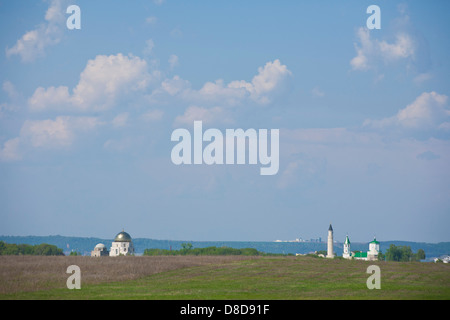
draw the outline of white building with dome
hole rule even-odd
[[[369,243],[369,251],[365,252],[352,252],[350,248],[350,241],[348,235],[347,235],[344,243],[343,250],[343,258],[348,259],[364,260],[369,261],[374,261],[378,260],[378,256],[380,252],[380,243],[374,237],[374,240]]]
[[[94,257],[109,256],[109,253],[105,245],[101,243],[100,243],[96,245],[93,251],[91,251],[91,256]]]
[[[115,238],[110,249],[109,254],[111,256],[118,256],[122,255],[124,256],[131,255],[135,254],[135,251],[131,237],[127,232],[123,231],[119,233],[118,233]]]

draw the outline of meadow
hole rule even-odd
[[[367,299],[420,300],[433,299],[446,300],[450,299],[450,265],[441,263],[405,262],[378,262],[351,261],[340,259],[326,259],[308,256],[165,256],[109,257],[95,258],[82,256],[62,257],[19,256],[0,256],[0,299],[42,299],[46,300],[61,299],[65,300],[76,299],[86,300],[141,299],[161,300],[182,299],[194,300],[198,299],[255,299],[268,300],[327,299],[331,300],[350,299]],[[81,290],[69,290],[66,286],[67,275],[66,268],[70,265],[78,265],[81,270]],[[379,265],[381,272],[381,290],[369,290],[365,284],[370,274],[366,273],[367,267],[373,264]]]

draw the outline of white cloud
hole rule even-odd
[[[406,127],[426,127],[439,125],[442,120],[450,116],[450,111],[445,109],[447,98],[447,96],[438,94],[434,92],[427,93],[425,92],[417,98],[414,102],[398,112],[396,118],[400,124]]]
[[[33,121],[27,120],[24,124],[21,130],[21,135],[28,138],[31,143],[32,147],[57,146],[67,146],[71,144],[74,137],[72,132],[68,126],[67,120],[59,116],[56,120],[43,120]]]
[[[80,81],[74,89],[72,94],[69,93],[69,89],[65,86],[44,88],[38,88],[28,102],[30,109],[36,111],[52,109],[60,110],[68,107],[80,111],[99,111],[108,109],[115,105],[118,99],[126,94],[146,89],[150,83],[159,77],[159,72],[149,73],[146,61],[132,55],[127,56],[120,54],[107,56],[103,55],[97,55],[94,60],[89,60],[86,67],[80,75]]]
[[[362,27],[358,29],[357,35],[362,46],[358,47],[355,43],[355,48],[357,52],[357,56],[352,59],[350,63],[354,69],[359,70],[365,70],[369,68],[369,64],[367,55],[373,51],[374,45],[370,39],[370,34],[369,30]]]
[[[91,117],[80,117],[60,116],[53,120],[49,119],[45,120],[27,120],[23,125],[20,134],[21,139],[28,141],[32,147],[39,148],[57,148],[70,146],[74,141],[77,133],[90,131],[100,125],[100,123],[97,118]]]
[[[33,111],[42,111],[51,108],[59,108],[63,107],[69,103],[70,99],[69,89],[66,86],[54,87],[53,86],[46,89],[42,87],[37,88],[32,97],[28,101],[29,108]]]
[[[177,76],[172,79],[163,82],[161,91],[165,91],[172,95],[177,95],[185,101],[197,104],[203,104],[227,106],[235,106],[250,101],[260,104],[269,104],[273,99],[284,87],[286,81],[292,73],[278,60],[266,63],[264,67],[258,68],[258,74],[254,76],[251,82],[243,80],[238,80],[232,81],[227,84],[220,78],[214,82],[207,82],[198,90],[191,89],[189,82],[184,80]]]
[[[126,93],[145,89],[149,84],[153,77],[148,73],[146,61],[132,55],[126,56],[120,54],[107,56],[103,55],[98,55],[94,60],[90,60],[84,70],[81,74],[79,84],[74,88],[72,98],[74,105],[81,109],[89,109],[102,110],[110,108],[115,102],[118,96]]]
[[[357,35],[360,45],[355,44],[355,48],[357,55],[349,62],[354,70],[367,70],[376,65],[378,60],[389,63],[403,59],[413,58],[416,51],[416,44],[412,36],[403,32],[397,34],[394,43],[389,43],[386,41],[372,40],[370,37],[370,31],[366,28],[362,27],[358,29]]]
[[[157,70],[150,72],[146,61],[138,57],[131,55],[126,56],[121,53],[109,56],[99,55],[89,61],[80,75],[80,80],[72,91],[65,86],[43,88],[39,86],[28,100],[29,109],[33,111],[56,110],[66,110],[90,112],[107,110],[115,106],[121,98],[138,92],[151,103],[160,103],[167,104],[168,95],[180,99],[184,102],[190,104],[214,106],[233,106],[240,105],[246,102],[255,102],[259,104],[269,104],[285,85],[291,73],[279,60],[266,63],[264,67],[258,68],[258,72],[250,82],[243,80],[232,81],[226,85],[222,79],[212,82],[207,82],[198,90],[192,89],[190,83],[176,75],[171,79],[166,79],[160,82],[160,87],[154,90],[150,95],[146,94],[149,88],[161,80],[161,72]],[[178,61],[178,57],[172,54],[170,61],[173,67]]]
[[[16,137],[5,142],[2,149],[0,149],[0,161],[15,161],[20,160],[23,158],[22,157],[19,150],[20,142],[20,138]]]
[[[272,61],[259,68],[257,73],[250,82],[243,80],[232,81],[227,84],[222,80],[207,82],[198,90],[191,89],[191,83],[176,76],[161,82],[161,73],[157,70],[150,73],[146,60],[130,55],[126,56],[120,53],[116,55],[99,55],[89,61],[80,75],[79,83],[72,90],[66,86],[38,88],[28,100],[28,108],[33,111],[59,111],[59,113],[70,111],[89,113],[110,110],[122,101],[144,101],[158,105],[159,107],[140,115],[140,119],[149,122],[160,121],[165,113],[159,108],[178,100],[184,107],[189,106],[183,113],[174,119],[174,124],[192,124],[194,120],[201,120],[208,124],[214,123],[225,124],[234,122],[233,112],[227,107],[253,102],[260,104],[270,103],[291,73],[279,60]],[[79,133],[96,128],[100,123],[98,118],[66,116],[59,116],[54,119],[40,120],[27,120],[23,125],[19,136],[24,146],[31,146],[35,148],[58,148],[72,146]],[[125,127],[129,123],[130,111],[115,114],[110,123],[115,128]],[[150,87],[159,82],[160,86],[148,94]],[[174,64],[179,59],[173,56],[171,60]],[[103,147],[111,147],[112,141]]]
[[[273,92],[280,88],[286,78],[291,75],[291,72],[288,70],[286,65],[282,65],[278,59],[272,62],[267,62],[265,66],[258,69],[258,73],[252,80],[252,86],[245,85],[246,89],[250,91],[253,99],[260,102],[264,103],[269,102],[268,94]]]
[[[173,96],[177,94],[190,88],[190,82],[182,79],[177,75],[172,78],[173,79],[168,79],[164,80],[161,84],[161,89],[166,92]]]
[[[397,115],[379,120],[373,120],[369,119],[364,122],[364,126],[382,129],[383,128],[399,128],[415,130],[436,130],[445,129],[446,124],[450,117],[450,111],[446,108],[448,97],[434,92],[424,92],[410,104],[404,108],[398,111]]]
[[[378,42],[379,49],[382,57],[386,60],[394,60],[411,57],[415,54],[415,45],[413,39],[407,34],[402,33],[397,35],[395,43],[390,44],[385,41]]]
[[[219,79],[214,82],[209,82],[205,83],[201,89],[197,91],[194,90],[190,92],[190,96],[194,101],[196,100],[216,104],[214,103],[219,103],[229,105],[235,105],[241,103],[249,94],[249,93],[244,86],[238,86],[235,84],[239,81],[234,81],[227,85],[225,85],[223,80]]]
[[[38,57],[45,55],[45,49],[49,46],[55,45],[61,41],[65,24],[65,12],[64,1],[60,0],[52,0],[45,16],[45,22],[39,25],[36,29],[26,32],[16,43],[12,48],[6,48],[6,55],[9,57],[13,55],[19,55],[24,63],[33,61]]]

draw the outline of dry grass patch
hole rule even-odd
[[[71,265],[76,265],[80,267],[82,285],[103,283],[107,282],[132,280],[158,273],[182,268],[212,264],[221,264],[239,260],[253,259],[257,257],[239,256],[143,256],[109,257],[61,256],[0,256],[0,294],[35,291],[56,288],[66,288],[66,280],[71,275],[66,273],[67,267]]]

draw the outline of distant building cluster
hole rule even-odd
[[[436,263],[437,262],[450,263],[450,256],[448,255],[444,255],[438,258],[434,258],[433,261]]]
[[[127,232],[123,231],[119,233],[115,237],[109,252],[105,245],[101,243],[97,244],[91,254],[92,257],[113,256],[123,256],[134,255],[135,251],[131,236]]]
[[[364,260],[369,261],[373,261],[378,260],[378,256],[380,251],[379,242],[375,239],[369,243],[369,250],[366,252],[351,252],[351,243],[347,234],[344,244],[343,249],[343,258],[348,259]],[[335,256],[333,245],[333,229],[331,223],[328,230],[327,253],[327,258],[334,258]]]
[[[101,243],[97,244],[91,252],[91,257],[114,256],[123,256],[134,255],[135,251],[131,236],[127,232],[123,231],[116,235],[109,251],[105,245]],[[375,239],[369,243],[369,250],[366,252],[355,252],[351,251],[351,244],[348,234],[344,241],[342,258],[349,259],[364,260],[371,261],[378,260],[378,256],[380,251],[380,243]],[[328,230],[327,245],[327,251],[326,258],[334,258],[336,255],[334,251],[333,229],[331,223]],[[311,241],[305,241],[297,238],[295,241],[286,241],[289,242],[321,242],[321,238],[316,239],[311,239]],[[442,259],[446,264],[450,261],[448,256]],[[276,242],[287,242],[285,241],[277,240]]]
[[[297,238],[294,240],[275,240],[275,242],[305,242],[318,243],[322,242],[322,241],[321,237],[313,239],[314,238],[308,239]]]

